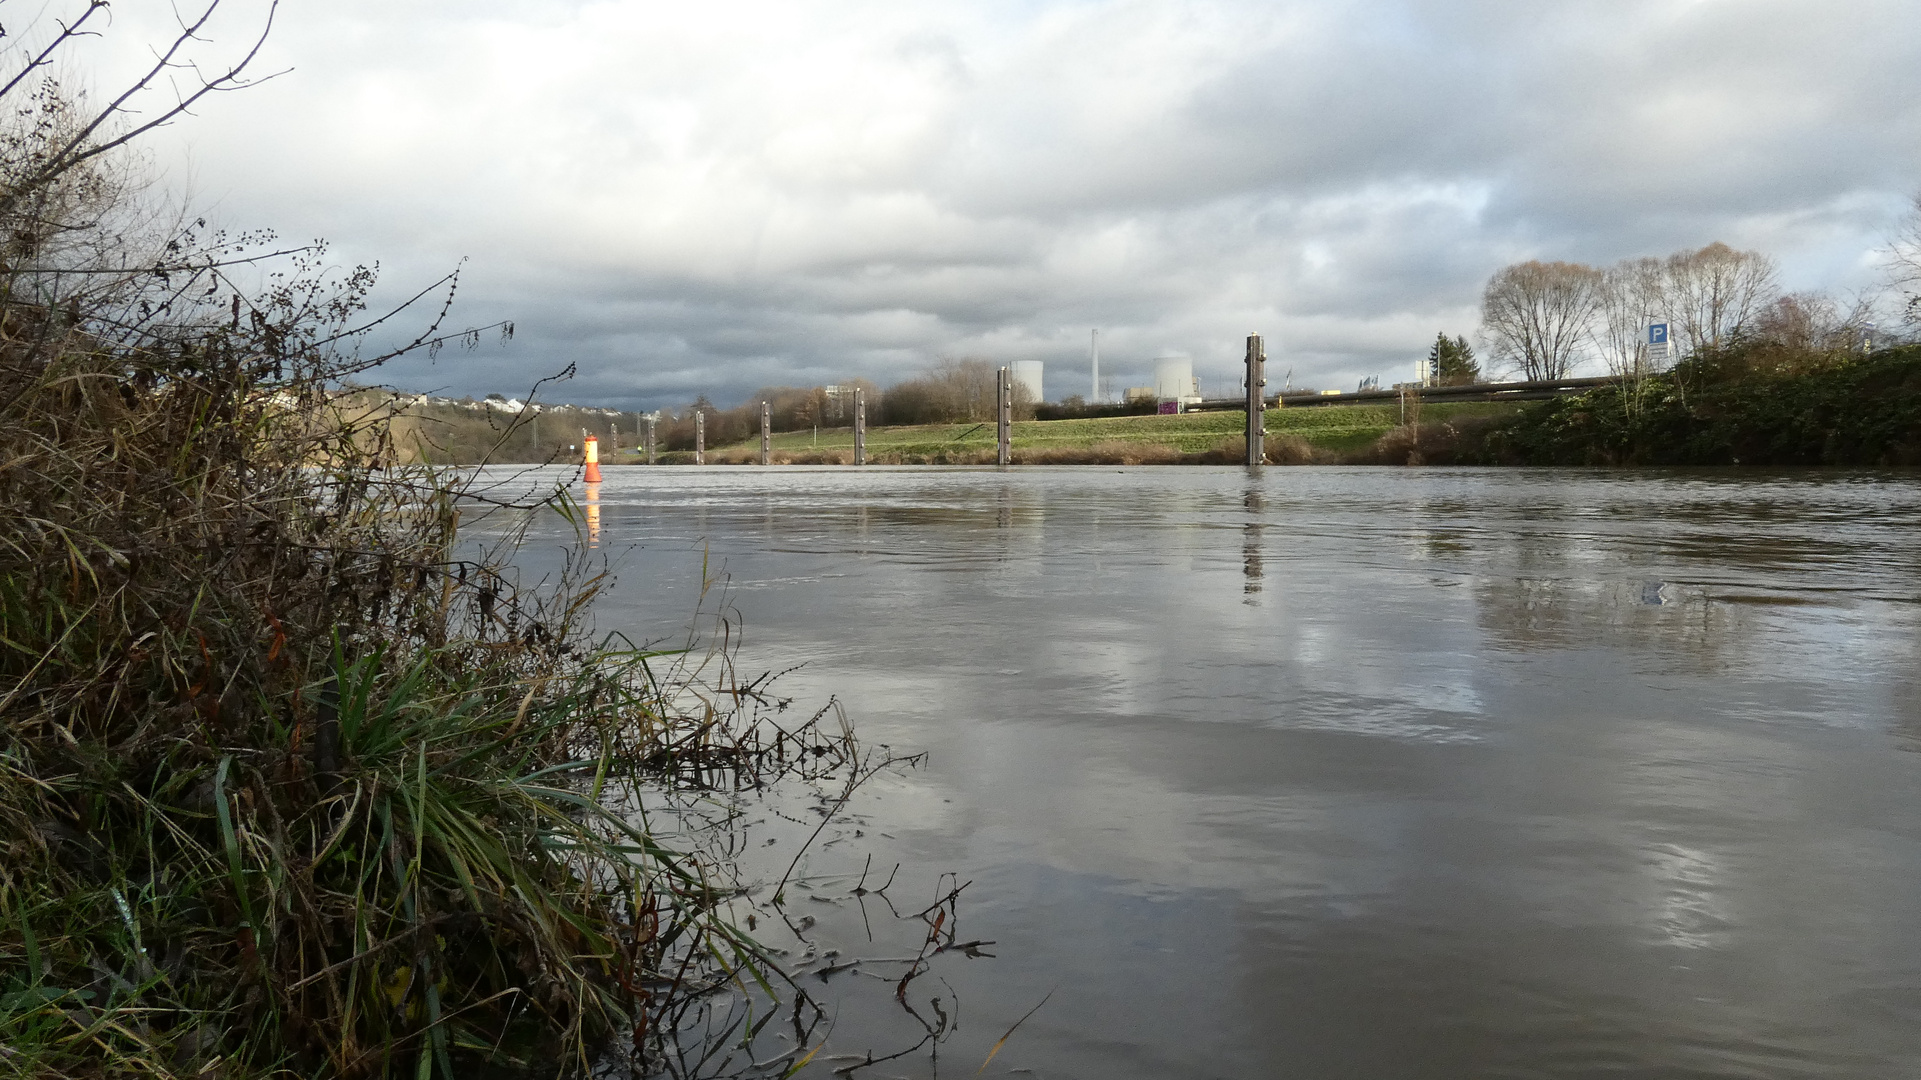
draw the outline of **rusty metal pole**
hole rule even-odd
[[[657,464],[656,453],[656,416],[650,415],[645,418],[645,432],[644,437],[646,464],[651,465]]]
[[[704,465],[705,436],[704,431],[704,412],[697,410],[695,416],[695,465]]]
[[[763,400],[761,414],[761,427],[760,464],[764,466],[770,464],[771,434],[771,416],[770,403]]]
[[[865,405],[863,388],[856,387],[854,391],[854,464],[863,466],[866,462],[865,440],[866,432]]]
[[[1265,465],[1264,442],[1266,433],[1264,412],[1265,358],[1263,343],[1259,334],[1250,334],[1246,341],[1246,401],[1247,417],[1246,438],[1247,442],[1246,461],[1247,466]]]

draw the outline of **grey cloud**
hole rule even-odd
[[[1782,257],[1790,283],[1855,288],[1873,280],[1872,250],[1921,176],[1920,25],[1905,2],[1535,3],[1453,0],[1038,4],[742,3],[685,11],[616,2],[393,5],[345,1],[290,13],[274,58],[297,69],[278,83],[221,103],[175,134],[225,219],[335,238],[345,260],[382,259],[392,290],[429,279],[471,255],[461,310],[470,321],[517,320],[515,343],[393,368],[396,383],[519,393],[533,378],[575,362],[581,374],[554,396],[646,407],[860,374],[885,384],[944,354],[1047,360],[1049,393],[1083,392],[1088,327],[1103,328],[1103,367],[1133,379],[1163,350],[1190,352],[1204,380],[1229,381],[1242,333],[1267,331],[1300,382],[1334,385],[1401,370],[1440,331],[1472,334],[1480,286],[1500,264],[1530,256],[1603,262],[1723,239]]]

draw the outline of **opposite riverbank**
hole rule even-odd
[[[1495,423],[1462,426],[1421,443],[1417,449],[1430,463],[1556,466],[1921,466],[1921,345],[1908,345],[1867,354],[1825,358],[1785,357],[1759,349],[1736,349],[1691,360],[1666,373],[1570,398],[1534,403]]]
[[[1672,370],[1562,398],[1524,403],[1392,403],[1267,410],[1268,460],[1276,464],[1591,466],[1755,465],[1904,466],[1921,464],[1921,346],[1909,345],[1863,355],[1796,352],[1754,344],[1693,358]],[[1014,464],[1231,464],[1243,460],[1243,412],[1021,421],[1011,425]],[[992,464],[996,454],[991,423],[872,427],[865,438],[871,464]],[[852,464],[853,432],[845,427],[773,435],[769,454],[773,464]],[[708,450],[708,464],[758,463],[758,438]],[[659,454],[660,464],[693,464],[691,450]]]
[[[1231,464],[1243,459],[1244,412],[1219,411],[1168,415],[1143,415],[1077,419],[1017,421],[1012,426],[1014,464]],[[1278,464],[1337,464],[1367,452],[1404,424],[1398,403],[1267,410],[1268,458]],[[995,458],[995,430],[991,423],[870,427],[866,437],[868,461],[874,464],[992,464]],[[769,457],[777,464],[852,464],[853,432],[851,427],[774,434]],[[1419,412],[1429,423],[1478,424],[1508,416],[1517,406],[1495,403],[1428,404]],[[708,451],[708,464],[748,464],[758,462],[758,438]],[[692,464],[694,456],[689,450],[660,454],[661,464]]]

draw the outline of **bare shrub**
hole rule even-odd
[[[1911,209],[1898,224],[1891,239],[1889,251],[1889,265],[1891,284],[1905,296],[1904,316],[1911,325],[1921,325],[1921,192],[1913,198]]]

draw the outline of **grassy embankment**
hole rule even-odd
[[[1177,415],[1017,422],[1012,426],[1014,461],[1027,464],[1142,464],[1233,463],[1241,460],[1243,412],[1206,412]],[[1337,463],[1368,454],[1401,426],[1399,404],[1327,406],[1268,410],[1269,460],[1286,463]],[[992,423],[870,428],[867,435],[868,460],[876,464],[991,464],[996,450]],[[853,441],[851,427],[777,434],[772,439],[772,459],[778,463],[843,463],[851,460]],[[1511,412],[1514,406],[1483,403],[1428,404],[1419,412],[1422,425],[1482,421]],[[744,463],[758,461],[758,438],[708,451],[710,463]],[[692,463],[691,452],[660,455],[664,464]]]
[[[1921,464],[1921,344],[1873,352],[1795,350],[1761,340],[1690,359],[1669,372],[1564,398],[1525,403],[1428,403],[1418,410],[1418,426],[1403,425],[1398,404],[1338,406],[1270,410],[1268,460],[1283,464],[1346,464],[1902,466]],[[1240,462],[1241,412],[1015,423],[1015,463],[1183,464]],[[989,424],[869,429],[868,456],[872,463],[988,463],[994,459],[994,428]],[[850,429],[775,435],[772,458],[779,463],[843,463],[852,459]],[[709,451],[711,463],[745,463],[758,460],[758,439]],[[666,463],[688,463],[691,453],[662,455]]]

